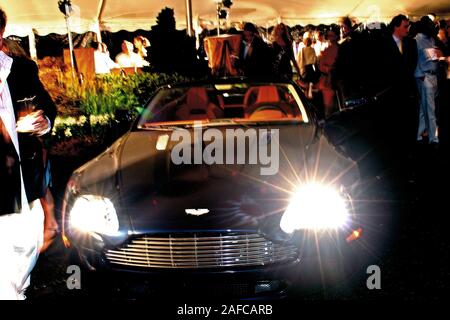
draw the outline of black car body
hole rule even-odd
[[[295,83],[270,83],[236,79],[166,86],[157,92],[131,129],[104,152],[74,172],[67,186],[63,211],[65,243],[76,249],[84,265],[103,274],[116,274],[149,286],[159,283],[169,291],[181,284],[188,288],[199,289],[217,285],[223,294],[235,294],[245,297],[283,294],[291,283],[304,287],[317,286],[343,279],[362,267],[361,260],[369,248],[379,244],[370,237],[371,230],[380,231],[381,222],[366,212],[358,200],[362,196],[359,166],[330,144],[316,118],[314,110]],[[259,155],[251,161],[255,143],[260,153],[265,145],[266,159]],[[278,152],[278,165],[267,161],[273,155]],[[206,149],[222,135],[216,149]],[[313,186],[310,191],[297,191],[303,186]],[[227,149],[229,139],[236,139],[232,148]],[[193,138],[187,142],[179,137],[185,134]]]

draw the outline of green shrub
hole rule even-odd
[[[145,103],[158,87],[165,85],[182,81],[189,80],[177,75],[171,75],[148,73],[137,74],[125,76],[115,75],[108,75],[100,77],[87,81],[81,85],[80,90],[79,108],[82,113],[86,115],[102,115],[107,114],[111,115],[115,114],[117,110],[127,110],[133,115],[137,115]]]
[[[102,143],[118,123],[115,117],[117,110],[126,111],[131,117],[135,117],[141,110],[147,101],[159,87],[169,84],[189,81],[190,79],[174,74],[173,75],[150,73],[143,73],[124,76],[111,74],[88,79],[81,82],[73,79],[71,74],[68,70],[64,71],[60,66],[53,61],[40,64],[40,74],[41,80],[57,105],[58,113],[52,133],[54,142],[56,143],[73,139],[82,139]]]
[[[72,115],[99,115],[108,114],[112,115],[118,110],[125,110],[129,111],[133,114],[137,114],[139,110],[157,89],[161,86],[178,82],[182,82],[191,81],[188,78],[175,74],[140,73],[124,76],[117,74],[103,75],[81,81],[73,79],[71,71],[64,68],[62,62],[53,58],[47,58],[39,62],[40,77],[45,87],[57,105],[59,115],[63,116]]]

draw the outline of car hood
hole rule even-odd
[[[255,231],[266,234],[277,234],[279,230],[279,221],[288,203],[291,193],[297,185],[311,178],[311,172],[308,168],[315,167],[316,173],[320,170],[320,164],[314,154],[320,153],[320,158],[327,158],[325,172],[341,172],[348,164],[346,159],[335,160],[339,155],[321,137],[317,138],[313,125],[298,125],[268,126],[262,127],[270,132],[277,128],[279,137],[277,142],[273,134],[265,135],[259,143],[266,143],[268,150],[274,142],[279,145],[279,156],[271,159],[278,162],[276,173],[271,175],[261,175],[261,169],[270,167],[257,160],[257,164],[248,164],[250,147],[245,150],[245,164],[237,164],[237,151],[227,164],[205,164],[205,158],[198,164],[175,164],[173,158],[173,150],[180,142],[169,139],[167,145],[157,146],[160,141],[165,140],[164,135],[172,135],[173,131],[153,130],[131,132],[121,139],[109,150],[92,164],[84,167],[81,171],[84,183],[89,184],[97,190],[116,190],[116,202],[119,208],[119,214],[128,216],[133,231],[137,233],[217,231]],[[224,135],[224,154],[230,152],[226,148],[226,129],[249,129],[232,126],[214,128]],[[195,143],[188,141],[184,153],[190,148],[193,161]],[[197,144],[204,151],[209,142]],[[194,136],[194,128],[185,131]],[[110,174],[104,171],[109,164]],[[249,139],[247,145],[252,145]]]

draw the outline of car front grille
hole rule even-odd
[[[105,255],[110,263],[116,265],[129,266],[145,268],[181,269],[192,268],[220,268],[250,266],[258,266],[295,260],[298,256],[298,249],[292,245],[272,242],[259,234],[237,233],[231,234],[227,233],[214,235],[196,234],[182,235],[144,236],[136,238],[119,248],[106,250]]]

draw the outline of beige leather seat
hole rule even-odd
[[[177,120],[193,120],[214,119],[220,117],[223,113],[221,108],[209,101],[209,100],[206,88],[202,87],[193,87],[188,90],[186,94],[186,103],[179,108],[176,112],[176,116]]]
[[[253,118],[252,114],[257,110],[266,108],[271,109],[270,113],[267,109],[264,116],[263,114],[256,117],[258,118],[264,119],[274,117],[275,118],[292,117],[292,112],[289,107],[287,107],[285,103],[281,101],[279,93],[277,87],[273,85],[267,85],[265,86],[253,87],[249,89],[246,93],[244,97],[245,112],[246,118],[251,117]]]

